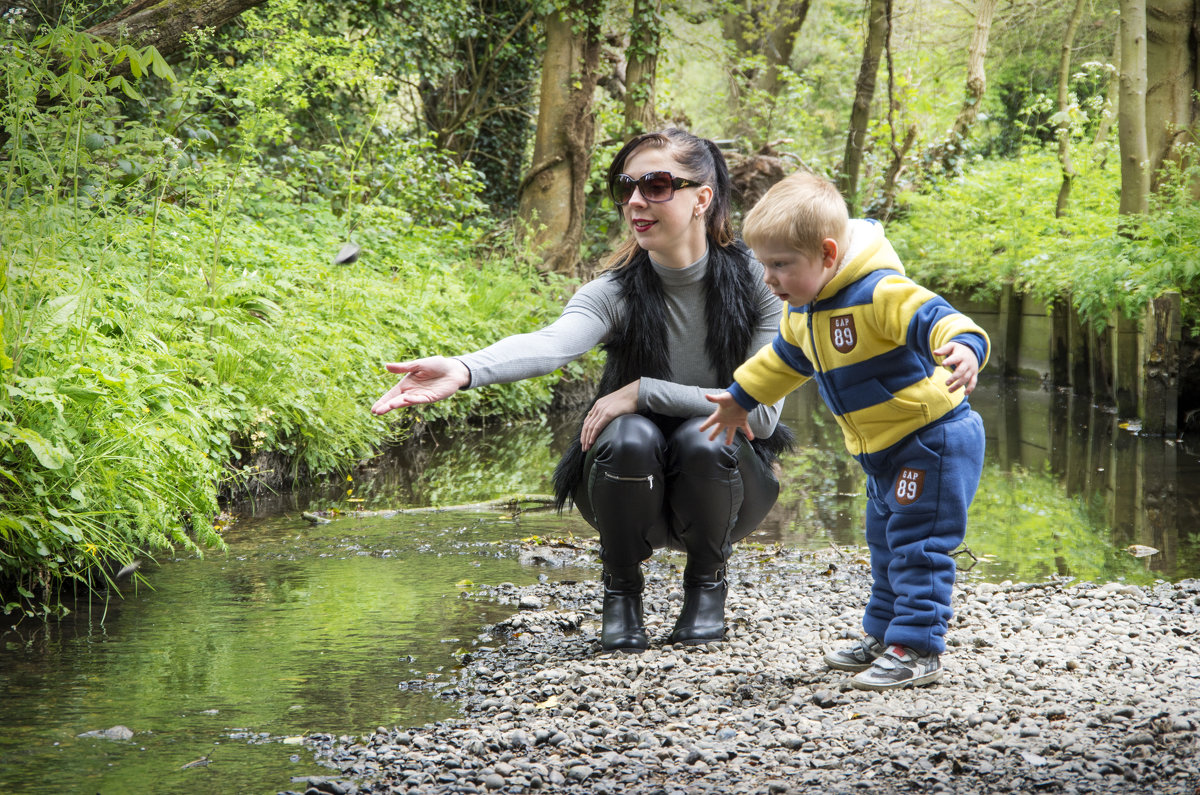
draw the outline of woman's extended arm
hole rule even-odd
[[[397,408],[440,401],[462,389],[497,383],[507,383],[552,372],[594,347],[606,337],[610,328],[609,307],[595,298],[596,289],[589,289],[593,282],[580,289],[555,322],[535,332],[511,336],[479,351],[452,358],[437,356],[386,365],[387,371],[404,375],[400,381],[373,405],[372,413],[383,414]]]
[[[511,336],[481,350],[455,358],[469,370],[470,380],[467,386],[472,387],[501,383],[510,383],[550,373],[579,357],[597,345],[607,336],[609,325],[595,313],[581,310],[573,301],[553,324],[534,332]]]

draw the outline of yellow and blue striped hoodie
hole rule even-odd
[[[811,303],[801,308],[787,307],[777,337],[736,370],[730,393],[747,411],[762,403],[770,405],[812,378],[843,431],[848,451],[865,464],[865,458],[890,447],[913,432],[946,416],[965,401],[963,389],[951,393],[945,383],[948,374],[932,351],[953,340],[974,349],[982,369],[990,349],[986,332],[942,298],[906,277],[901,262],[877,222],[851,221],[852,237],[846,256],[851,258]]]

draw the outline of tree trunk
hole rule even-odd
[[[114,43],[119,41],[132,42],[139,46],[154,46],[165,58],[185,48],[184,36],[197,28],[218,28],[250,8],[263,4],[264,0],[137,0],[110,18],[85,31],[101,39]]]
[[[881,56],[891,23],[888,12],[888,0],[870,0],[867,12],[867,31],[859,73],[856,83],[855,97],[850,118],[848,138],[839,178],[839,188],[849,207],[852,216],[858,211],[858,185],[867,129]]]
[[[756,128],[746,107],[745,92],[757,92],[772,99],[777,98],[784,84],[781,74],[790,64],[797,36],[802,28],[811,5],[811,0],[743,0],[740,8],[728,11],[722,18],[723,39],[734,44],[736,62],[730,66],[729,110],[735,135],[749,140],[752,149],[758,150],[767,143],[765,132]],[[761,67],[743,69],[742,59],[750,56],[762,56]]]
[[[979,108],[986,90],[986,76],[985,65],[988,43],[997,0],[978,0],[972,37],[968,52],[967,77],[965,86],[963,103],[955,120],[943,141],[932,147],[926,158],[931,162],[940,163],[945,171],[955,171],[958,160],[965,150],[965,142],[978,117]]]
[[[625,79],[623,138],[627,141],[639,134],[658,129],[655,103],[656,69],[660,44],[661,0],[634,0],[632,21]]]
[[[766,67],[758,77],[755,87],[773,96],[777,96],[784,85],[780,76],[781,70],[789,66],[797,37],[806,19],[810,6],[810,0],[780,0],[773,15],[768,19],[762,43],[767,62]]]
[[[1145,0],[1120,0],[1121,70],[1118,127],[1121,155],[1121,191],[1119,212],[1123,215],[1143,214],[1147,211],[1150,183],[1148,165],[1149,160],[1146,125],[1147,54],[1146,41],[1146,11]]]
[[[1189,41],[1200,25],[1200,4],[1192,0],[1146,0],[1146,132],[1151,190],[1157,190],[1162,166],[1166,161],[1179,159],[1179,147],[1192,140],[1191,127],[1200,118],[1194,93],[1200,85],[1200,76],[1197,63],[1199,43]]]
[[[912,124],[908,128],[903,141],[900,145],[892,147],[892,156],[884,176],[882,191],[882,203],[870,214],[885,224],[890,220],[895,204],[899,178],[905,170],[905,158],[915,142],[918,134],[917,124]]]
[[[985,63],[991,26],[998,0],[980,0],[977,7],[974,29],[968,55],[967,78],[963,105],[952,128],[952,134],[959,140],[964,140],[977,119],[980,104],[986,91],[986,80]]]
[[[1056,131],[1059,141],[1059,156],[1062,172],[1062,181],[1056,204],[1055,217],[1062,217],[1067,207],[1073,180],[1076,174],[1071,159],[1070,146],[1071,124],[1071,108],[1069,100],[1069,83],[1071,72],[1071,53],[1075,37],[1085,9],[1086,0],[1076,0],[1064,37],[1060,52],[1058,83],[1058,106],[1059,120]]]
[[[561,12],[554,12],[545,18],[546,48],[542,69],[541,92],[532,164],[519,189],[519,233],[521,242],[542,259],[542,270],[574,276],[578,271],[585,205],[585,191],[594,136],[593,98],[598,78],[600,47],[599,23],[600,0],[580,0]]]

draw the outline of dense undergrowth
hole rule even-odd
[[[44,208],[0,212],[6,230],[4,406],[0,415],[0,472],[4,504],[0,512],[0,560],[22,597],[62,576],[95,581],[97,562],[126,562],[143,550],[218,544],[216,491],[256,474],[245,468],[259,450],[282,455],[296,473],[309,477],[342,470],[373,454],[412,417],[373,418],[367,408],[395,378],[383,373],[382,362],[435,353],[465,351],[545,321],[558,308],[563,296],[509,259],[474,257],[472,233],[452,228],[400,235],[363,230],[363,255],[351,265],[330,264],[340,245],[335,219],[323,207],[271,206],[269,221],[238,212],[227,222],[225,254],[215,268],[197,258],[209,233],[206,215],[170,207],[158,215],[153,266],[149,267],[149,218],[89,216],[73,234],[69,217],[48,224]],[[549,379],[538,379],[507,388],[466,391],[452,403],[421,410],[422,418],[529,413],[549,403]]]
[[[1015,159],[979,161],[961,176],[932,183],[903,196],[901,215],[889,224],[888,233],[909,273],[937,289],[952,289],[983,298],[996,297],[1005,283],[1047,303],[1062,297],[1071,302],[1086,321],[1102,326],[1115,312],[1140,320],[1149,302],[1167,289],[1181,292],[1184,324],[1194,336],[1200,328],[1200,207],[1188,186],[1200,184],[1200,164],[1192,152],[1184,152],[1191,165],[1187,170],[1171,169],[1162,175],[1164,186],[1152,199],[1151,213],[1119,223],[1120,178],[1117,152],[1108,145],[1076,155],[1079,173],[1074,181],[1068,211],[1059,219],[1054,212],[1062,175],[1055,154],[1044,148],[1028,148]]]
[[[106,82],[86,64],[115,54],[63,30],[58,41],[7,42],[4,62],[6,143],[0,158],[0,242],[4,263],[0,284],[0,603],[6,612],[53,613],[63,585],[101,586],[117,569],[146,554],[221,546],[218,494],[257,474],[249,468],[260,451],[288,464],[290,478],[343,472],[404,432],[411,419],[530,414],[548,404],[553,377],[463,393],[450,403],[376,419],[369,406],[393,382],[382,363],[424,355],[465,351],[541,324],[558,312],[567,289],[516,256],[477,198],[479,178],[422,144],[371,131],[371,159],[361,158],[367,140],[310,154],[270,144],[271,102],[290,100],[238,91],[240,127],[204,126],[187,112],[215,75],[202,69],[178,80],[164,64],[155,104],[129,82]],[[350,239],[362,249],[354,261],[335,265],[335,256]],[[129,50],[147,74],[157,54]],[[127,105],[164,110],[134,118]],[[77,57],[63,74],[54,61]]]

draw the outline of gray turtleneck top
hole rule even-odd
[[[554,323],[534,332],[509,337],[479,351],[457,357],[471,372],[468,388],[499,383],[507,383],[550,373],[607,340],[626,309],[611,275],[602,275],[581,287]],[[717,382],[717,375],[710,367],[704,346],[706,335],[704,278],[708,262],[708,253],[684,269],[669,268],[652,261],[653,270],[663,282],[668,322],[666,343],[670,353],[671,381],[651,378],[640,378],[638,409],[676,417],[708,416],[715,406],[703,397],[725,390],[729,385]],[[761,280],[763,265],[752,260],[751,266],[757,279],[759,318],[746,358],[773,341],[779,328],[784,302],[774,296]],[[783,404],[760,406],[750,413],[749,424],[756,437],[764,438],[773,433]]]

